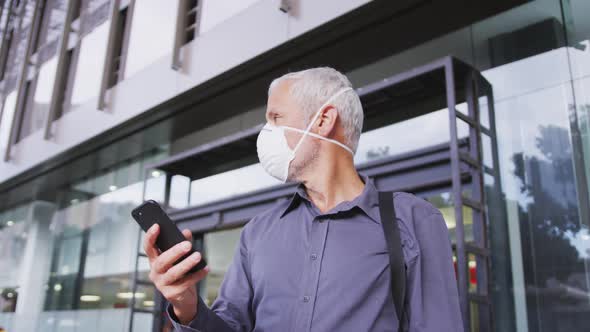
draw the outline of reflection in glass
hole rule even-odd
[[[575,115],[580,137],[581,145],[580,149],[582,153],[584,168],[586,172],[587,187],[590,192],[590,78],[584,78],[575,82],[574,87],[574,92],[576,96],[576,101],[577,105],[575,107],[576,113]]]
[[[74,108],[94,97],[98,96],[102,74],[102,70],[106,53],[106,46],[108,35],[110,21],[105,21],[82,39],[76,69],[70,103],[70,107]]]
[[[172,46],[175,30],[178,1],[146,0],[136,2],[133,9],[133,13],[128,50],[125,62],[125,72],[124,77],[128,78],[148,65],[160,58],[172,52]]]
[[[199,179],[192,182],[190,199],[191,205],[198,205],[217,200],[228,198],[237,195],[273,186],[282,183],[266,173],[260,164],[254,164],[230,171]]]
[[[137,183],[66,207],[57,212],[51,229],[59,234],[53,261],[51,277],[48,283],[46,298],[46,310],[58,310],[127,307],[131,287],[129,283],[130,277],[135,265],[138,226],[131,218],[130,211],[141,202],[142,183]],[[144,301],[153,301],[153,294],[146,291],[143,296],[150,294]],[[148,268],[147,264],[140,264],[141,272],[145,274]],[[76,290],[82,289],[81,294]],[[141,277],[147,278],[146,274]]]
[[[450,139],[449,128],[450,128],[448,110],[442,109],[407,120],[382,127],[362,133],[354,159],[356,165],[416,150],[443,143],[448,143]],[[464,126],[458,120],[458,137],[461,138],[468,136],[468,128]],[[461,108],[465,104],[461,104],[456,107]]]
[[[33,97],[28,101],[24,112],[18,139],[19,141],[44,127],[44,122],[49,111],[57,65],[57,58],[55,56],[40,67],[39,75],[37,80],[36,87]]]
[[[129,298],[124,298],[130,291],[129,280],[135,266],[136,248],[139,232],[138,226],[131,218],[131,210],[141,202],[143,183],[139,182],[128,185],[128,181],[138,178],[142,168],[136,165],[143,163],[145,158],[154,158],[147,156],[123,164],[109,171],[75,183],[69,190],[65,190],[59,210],[55,213],[50,228],[56,238],[51,273],[46,289],[45,310],[65,310],[118,308],[127,306]],[[149,269],[149,264],[144,260],[139,263],[140,273],[146,273]],[[153,301],[153,295],[148,296],[146,305]],[[100,296],[102,300],[98,300],[96,296]]]
[[[45,287],[45,299],[44,310],[72,310],[76,308],[77,304],[74,300],[75,294],[77,275],[75,274],[71,274],[67,275],[51,275]]]
[[[557,86],[497,103],[497,122],[499,135],[500,163],[503,174],[502,179],[507,201],[515,203],[520,223],[526,299],[530,330],[575,330],[588,325],[589,310],[582,308],[588,299],[588,276],[586,272],[587,252],[583,250],[587,232],[587,227],[582,225],[578,211],[578,201],[567,112],[567,100],[563,93],[566,86]],[[500,69],[504,71],[504,78],[519,74],[518,65]],[[581,299],[580,294],[586,294]]]
[[[0,287],[0,312],[16,312],[16,305],[18,297],[18,287]]]
[[[209,233],[204,234],[204,247],[203,254],[208,263],[210,270],[206,278],[202,280],[201,287],[199,291],[205,303],[210,306],[217,297],[218,291],[224,276],[233,258],[237,246],[239,242],[240,234],[242,228],[233,229]]]
[[[27,243],[28,235],[30,228],[30,223],[27,219],[27,212],[30,205],[22,205],[15,208],[0,213],[0,312],[15,312],[18,296],[19,287],[23,286],[20,279],[21,267],[23,262],[25,247]]]
[[[568,82],[572,73],[575,79],[590,72],[587,43],[588,37],[588,2],[583,0],[563,1],[542,0],[527,3],[505,14],[498,15],[472,25],[477,67],[481,69],[494,88],[501,177],[508,213],[508,228],[510,232],[510,250],[514,256],[513,275],[517,327],[531,331],[571,331],[583,329],[590,324],[588,302],[590,296],[587,251],[585,241],[587,230],[578,211],[589,203],[580,201],[574,164],[574,152],[578,148],[572,136],[568,119],[571,115],[571,86]],[[569,47],[564,47],[563,38],[567,33]],[[504,58],[492,59],[492,55],[500,55]],[[495,66],[499,59],[503,66]]]
[[[58,39],[62,31],[65,20],[66,11],[68,2],[67,0],[48,0],[45,5],[43,16],[43,20],[37,45],[41,46],[48,42],[51,42]]]
[[[130,271],[135,264],[135,247],[137,243],[138,227],[131,217],[131,210],[141,203],[142,182],[101,195],[90,201],[93,206],[90,215],[92,226],[89,231],[88,252],[86,258],[88,267],[84,272],[85,278],[103,275],[114,275]]]
[[[0,33],[4,33],[4,28],[6,21],[8,18],[9,8],[11,4],[11,2],[9,1],[5,1],[0,7],[2,7],[0,10],[2,13],[0,17]]]
[[[154,287],[139,286],[134,296],[132,293],[132,289],[129,282],[132,277],[131,273],[124,274],[112,275],[85,279],[83,283],[83,288],[80,297],[80,309],[86,310],[91,309],[107,309],[128,308],[131,297],[135,296],[137,308],[149,309],[153,308],[154,302]],[[147,280],[147,273],[140,273],[140,278]]]
[[[187,207],[189,203],[190,185],[190,179],[187,177],[179,175],[173,175],[171,181],[169,204],[170,207],[179,209]]]
[[[55,273],[59,275],[67,275],[77,273],[79,268],[80,260],[80,254],[82,243],[82,236],[77,235],[70,237],[62,239],[58,254],[57,268]]]
[[[445,192],[427,197],[424,198],[441,211],[445,220],[449,232],[451,243],[456,245],[456,222],[453,199],[451,192]],[[464,205],[463,210],[463,218],[465,241],[473,241],[473,219],[472,210]],[[465,191],[464,196],[468,196],[470,191]]]
[[[16,31],[13,36],[14,40],[14,43],[10,50],[9,58],[12,58],[13,61],[9,60],[7,68],[11,68],[13,72],[12,74],[16,76],[16,72],[20,69],[24,59],[27,45],[27,41],[30,33],[33,19],[33,15],[36,2],[34,1],[27,1],[24,10],[24,14],[22,18],[21,29]]]
[[[568,36],[568,53],[572,68],[573,80],[589,76],[590,74],[590,22],[590,2],[586,0],[563,0],[563,6],[566,17],[570,18],[568,28],[566,32]]]
[[[161,174],[153,175],[146,180],[145,193],[145,200],[151,199],[163,204],[164,200],[165,192],[165,176]]]

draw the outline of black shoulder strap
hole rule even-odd
[[[391,276],[391,283],[392,295],[396,311],[399,321],[399,331],[401,332],[405,318],[405,299],[406,277],[406,268],[401,243],[400,233],[396,218],[392,192],[379,192],[379,203],[381,222],[387,243],[389,253]]]

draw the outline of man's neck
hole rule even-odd
[[[317,165],[302,182],[304,185],[308,196],[315,206],[323,213],[330,210],[341,202],[347,201],[351,201],[362,193],[365,185],[360,177],[351,161],[346,162],[342,161],[339,162],[335,161],[329,164]]]

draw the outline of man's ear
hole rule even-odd
[[[318,118],[318,134],[327,137],[329,137],[332,132],[335,128],[338,117],[338,113],[335,107],[331,105],[328,105],[322,109]]]

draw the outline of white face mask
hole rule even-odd
[[[264,126],[258,136],[257,141],[257,152],[261,164],[266,171],[268,173],[282,182],[286,182],[288,176],[289,166],[291,162],[295,157],[296,152],[307,135],[315,137],[338,145],[345,149],[353,155],[355,154],[349,147],[335,140],[323,137],[323,136],[310,132],[311,128],[315,122],[321,111],[325,107],[337,97],[343,93],[353,89],[349,87],[338,91],[323,104],[316,113],[305,130],[286,126],[275,126],[269,123]],[[289,148],[284,132],[285,129],[303,133],[294,149]]]

